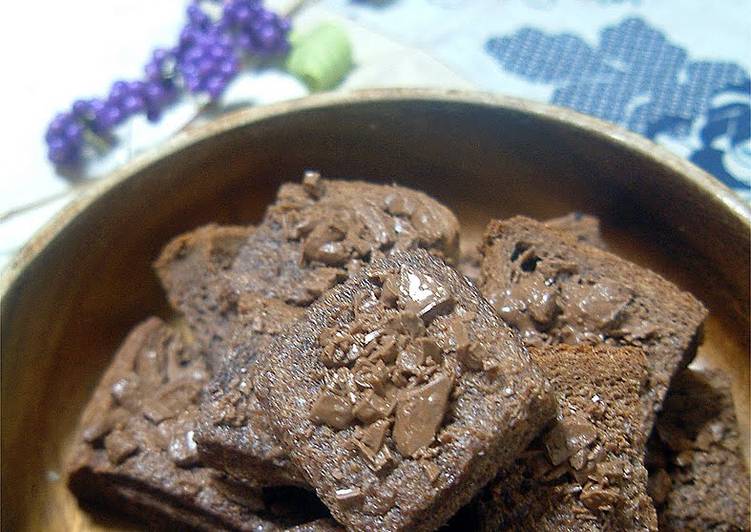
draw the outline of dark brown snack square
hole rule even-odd
[[[750,530],[751,516],[749,506],[749,474],[741,454],[740,439],[729,377],[719,369],[686,369],[675,377],[656,423],[656,428],[651,438],[647,458],[650,468],[650,492],[657,507],[660,530],[676,531],[683,530]]]
[[[259,359],[256,375],[256,390],[290,456],[338,521],[355,530],[430,530],[440,526],[525,447],[554,414],[555,404],[550,388],[518,340],[468,280],[427,252],[398,252],[372,263],[314,303],[302,318],[282,333]]]
[[[528,345],[541,346],[563,343],[604,343],[621,346],[633,345],[644,349],[649,365],[648,384],[643,396],[645,432],[649,433],[673,375],[694,357],[706,310],[699,301],[655,273],[593,246],[581,242],[563,232],[552,230],[542,223],[523,217],[515,217],[508,220],[490,222],[482,248],[483,260],[479,285],[483,294],[494,306],[504,320],[518,330]]]
[[[155,265],[171,306],[182,315],[181,333],[190,340],[193,348],[202,352],[213,370],[225,366],[227,359],[232,358],[234,342],[237,337],[247,340],[250,333],[254,334],[253,342],[259,350],[263,348],[263,343],[273,336],[274,327],[298,316],[295,312],[299,310],[277,301],[235,296],[231,291],[227,274],[241,246],[247,243],[255,229],[251,227],[221,226],[210,224],[175,238],[165,247]],[[226,414],[216,430],[221,431],[222,423],[230,426],[241,424],[245,427],[241,435],[229,429],[228,437],[244,437],[233,447],[249,449],[241,457],[249,456],[258,486],[301,485],[303,481],[284,455],[252,395],[247,402],[238,400],[237,393],[222,397],[232,410],[221,409]],[[219,449],[208,446],[202,452],[211,459],[202,461],[220,465],[222,469],[233,472],[234,455],[224,447]]]
[[[203,357],[188,346],[158,318],[151,318],[134,328],[118,351],[84,411],[66,467],[70,489],[82,500],[105,504],[153,525],[165,526],[176,523],[196,529],[209,530],[275,530],[319,517],[321,512],[309,516],[280,513],[269,507],[263,490],[230,488],[216,472],[200,463],[193,438],[198,396],[208,376]]]
[[[642,417],[640,394],[647,375],[646,359],[641,349],[583,345],[577,346],[560,345],[539,350],[531,349],[532,358],[550,381],[558,397],[559,413],[556,420],[513,465],[503,470],[473,503],[480,530],[558,531],[563,530],[597,531],[602,530],[658,530],[655,511],[647,491],[647,473],[643,461],[646,439],[641,431]]]
[[[423,248],[453,263],[457,259],[459,225],[452,212],[423,193],[397,186],[322,179],[318,174],[309,171],[301,184],[285,184],[280,188],[276,201],[269,208],[263,221],[243,245],[226,277],[234,305],[236,335],[225,351],[226,363],[209,387],[201,407],[199,428],[196,437],[202,459],[236,477],[271,484],[301,484],[302,480],[289,463],[275,440],[268,435],[267,425],[254,395],[252,374],[255,357],[262,352],[284,324],[297,317],[303,308],[371,261],[400,249]]]

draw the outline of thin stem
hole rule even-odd
[[[14,217],[43,206],[51,202],[62,198],[68,195],[86,188],[92,184],[96,183],[98,180],[87,180],[74,183],[69,189],[38,199],[28,203],[8,210],[0,214],[0,223],[3,223]]]

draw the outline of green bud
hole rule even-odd
[[[331,23],[324,23],[303,34],[294,33],[290,36],[291,50],[287,60],[287,70],[306,84],[310,90],[314,92],[332,89],[343,79],[353,66],[351,45],[347,33],[338,25]]]

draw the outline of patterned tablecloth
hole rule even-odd
[[[326,19],[344,24],[352,39],[357,66],[339,89],[398,86],[473,88],[554,103],[612,121],[656,141],[708,171],[745,198],[751,200],[751,117],[750,113],[751,31],[751,1],[737,0],[710,3],[703,0],[391,0],[324,0],[306,3],[292,23],[301,29]],[[158,126],[134,119],[117,132],[123,142],[105,159],[91,166],[89,176],[74,180],[56,175],[44,158],[43,132],[50,117],[77,97],[104,93],[114,79],[136,77],[151,48],[172,42],[182,22],[185,0],[107,0],[73,0],[48,7],[47,17],[39,17],[34,3],[15,3],[7,20],[36,20],[30,39],[27,25],[19,24],[0,35],[0,46],[9,56],[7,72],[17,72],[13,83],[5,82],[6,99],[6,119],[1,129],[3,178],[0,182],[0,268],[37,230],[88,184],[140,152],[161,143],[194,116],[198,102],[186,100],[174,108]],[[260,104],[306,95],[306,88],[285,73],[270,70],[243,74],[234,82],[223,99],[224,105]],[[271,5],[284,10],[289,0],[270,1]]]

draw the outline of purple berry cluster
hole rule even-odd
[[[223,14],[223,21],[230,29],[235,38],[236,46],[245,53],[264,56],[286,53],[290,47],[287,38],[290,27],[289,20],[281,17],[274,13],[264,9],[260,1],[248,0],[228,0],[224,3]]]
[[[156,121],[160,118],[162,111],[178,98],[180,91],[206,96],[210,100],[217,100],[239,71],[244,60],[250,57],[264,58],[286,53],[289,47],[287,38],[290,28],[289,21],[264,8],[261,0],[192,0],[187,9],[187,21],[180,34],[177,46],[170,49],[156,49],[145,67],[143,80],[114,82],[107,97],[75,101],[71,110],[57,115],[48,126],[45,138],[47,143],[49,160],[57,166],[74,166],[81,163],[88,143],[95,137],[113,143],[112,130],[133,115],[145,113],[149,120]]]

